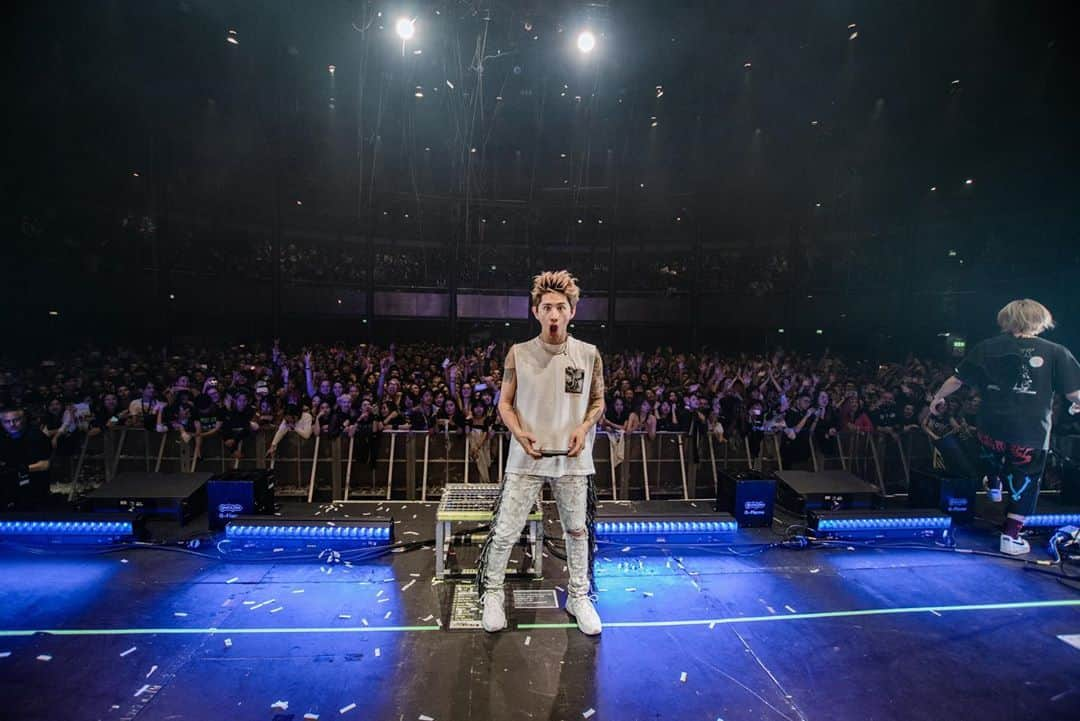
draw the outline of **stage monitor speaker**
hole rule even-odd
[[[937,508],[951,516],[954,524],[968,524],[974,519],[976,507],[976,494],[981,484],[981,479],[957,477],[941,472],[929,470],[912,470],[910,476],[908,508]]]
[[[208,521],[210,530],[222,530],[230,520],[242,515],[270,515],[274,512],[275,496],[275,488],[274,471],[269,469],[254,469],[250,470],[233,470],[214,475],[207,484],[208,507]]]
[[[777,482],[773,477],[752,470],[734,473],[721,472],[718,476],[718,484],[716,496],[716,511],[730,513],[738,522],[739,527],[771,527],[773,516]]]
[[[840,470],[828,470],[816,472],[784,470],[774,472],[778,481],[777,492],[777,502],[786,509],[795,513],[802,514],[810,510],[866,509],[879,507],[881,500],[878,487],[868,483],[848,472]]]
[[[206,509],[206,486],[211,473],[160,473],[126,472],[117,475],[114,479],[88,494],[82,505],[83,510],[98,512],[138,512],[148,519],[154,518],[174,520],[183,525]]]

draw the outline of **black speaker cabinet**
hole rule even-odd
[[[716,511],[729,513],[736,518],[739,527],[770,527],[772,523],[776,490],[776,479],[755,471],[747,471],[733,474],[719,473],[718,480]]]
[[[911,470],[908,503],[909,508],[937,508],[951,516],[955,525],[970,523],[974,517],[976,508],[976,493],[981,485],[981,479],[954,476],[933,471]]]
[[[267,469],[235,470],[216,475],[209,480],[207,487],[209,528],[213,530],[222,530],[228,521],[240,515],[268,515],[273,513],[275,501],[275,488],[274,471]]]

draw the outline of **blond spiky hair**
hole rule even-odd
[[[534,276],[531,294],[531,307],[537,308],[543,295],[550,292],[562,294],[566,297],[570,305],[571,309],[575,308],[580,296],[580,291],[575,278],[566,270],[546,271]]]

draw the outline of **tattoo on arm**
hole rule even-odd
[[[596,424],[603,415],[605,407],[604,397],[605,389],[602,360],[598,353],[594,366],[590,385],[589,404],[585,416],[584,423],[590,427]]]
[[[503,377],[502,379],[504,383],[511,383],[515,381],[516,377],[516,369],[513,367],[508,367],[504,369]]]

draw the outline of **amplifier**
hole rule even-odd
[[[214,475],[207,484],[209,529],[214,530],[222,530],[230,520],[242,515],[269,515],[273,513],[275,502],[275,486],[274,471],[267,469],[236,470]]]
[[[718,474],[718,484],[716,496],[716,511],[730,513],[737,520],[739,527],[771,527],[776,495],[776,479],[756,471],[746,471],[732,474],[722,473]]]

